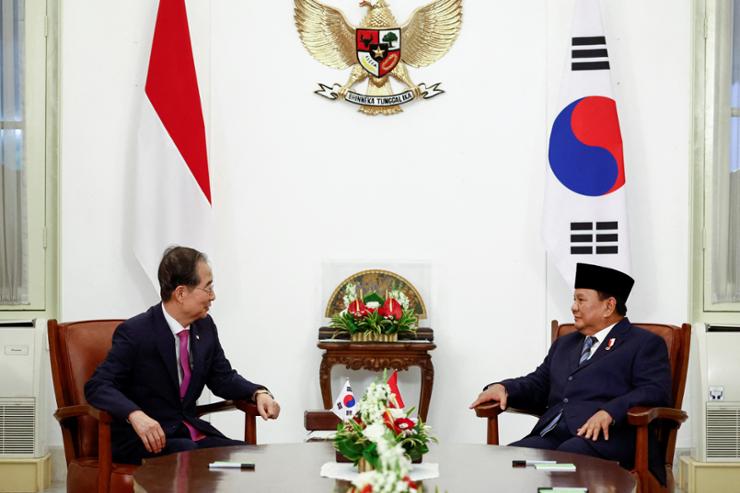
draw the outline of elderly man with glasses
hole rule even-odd
[[[195,416],[196,402],[206,385],[216,395],[225,399],[245,399],[254,401],[263,419],[276,419],[281,409],[266,387],[248,381],[233,370],[222,349],[214,322],[207,312],[215,298],[212,273],[204,254],[191,248],[177,246],[166,249],[158,270],[161,302],[120,325],[115,331],[110,352],[85,386],[86,399],[91,404],[110,413],[115,418],[111,430],[113,461],[120,463],[139,464],[143,458],[200,448],[240,445],[245,442],[228,439],[209,423]]]

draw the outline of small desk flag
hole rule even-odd
[[[352,418],[357,410],[358,406],[353,393],[349,379],[347,379],[341,390],[341,391],[332,408],[332,412],[344,421],[346,421]]]
[[[626,181],[622,142],[616,104],[612,92],[610,64],[598,0],[576,0],[568,64],[561,88],[560,100],[556,106],[558,114],[552,123],[549,142],[549,164],[546,168],[545,195],[543,221],[543,237],[549,258],[570,285],[574,282],[576,262],[583,262],[607,266],[626,273],[630,273],[630,264],[626,206]]]
[[[403,409],[405,405],[398,386],[397,380],[398,374],[397,370],[392,373],[387,382],[390,387],[391,392],[396,395],[395,396],[396,401],[395,404],[393,402],[389,403],[389,407]]]

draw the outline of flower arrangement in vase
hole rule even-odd
[[[347,331],[352,341],[379,342],[393,342],[397,340],[399,332],[415,332],[417,328],[417,318],[414,311],[410,309],[408,297],[399,289],[394,289],[387,292],[384,298],[374,292],[363,296],[362,291],[358,294],[358,289],[356,284],[349,282],[345,287],[345,292],[343,298],[345,309],[332,318],[331,327],[338,331]]]
[[[410,416],[413,409],[408,412],[396,405],[396,397],[387,383],[380,381],[372,382],[358,404],[358,413],[352,418],[339,424],[334,441],[334,445],[337,451],[356,465],[361,473],[350,492],[355,493],[401,493],[418,491],[416,485],[409,477],[412,461],[420,461],[423,454],[427,453],[430,440],[436,442],[436,438],[430,435],[430,427],[422,422],[420,418],[414,420]]]

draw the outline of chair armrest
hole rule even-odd
[[[522,414],[528,414],[537,417],[541,416],[535,412],[509,407],[507,407],[505,411],[501,409],[499,402],[487,402],[475,407],[474,410],[477,417],[486,418],[487,420],[487,444],[492,445],[499,445],[499,440],[498,417],[502,412],[508,412]]]
[[[656,419],[664,419],[672,421],[679,425],[688,419],[688,414],[684,411],[679,409],[663,407],[633,407],[628,410],[627,419],[629,424],[635,426],[646,426]]]
[[[659,419],[670,421],[677,429],[688,417],[687,413],[679,409],[663,407],[633,407],[628,410],[627,415],[627,420],[629,424],[636,427],[636,434],[634,472],[638,475],[641,490],[648,491],[653,491],[645,482],[650,482],[650,478],[653,478],[649,471],[649,460],[648,456],[649,438],[649,430],[648,425],[652,422]],[[669,460],[668,463],[673,462]]]
[[[58,408],[54,416],[63,426],[63,433],[65,433],[64,428],[64,422],[72,418],[88,416],[98,420],[98,478],[97,493],[108,493],[110,488],[110,480],[112,469],[111,433],[110,424],[112,421],[112,416],[107,412],[86,404]]]
[[[244,412],[245,416],[244,440],[247,444],[252,445],[256,444],[256,418],[259,414],[256,404],[246,400],[226,400],[196,407],[196,415],[200,417],[206,414],[225,411],[234,409],[238,409]]]
[[[508,407],[504,410],[502,410],[499,402],[488,402],[475,407],[474,409],[477,417],[486,418],[493,418],[504,412],[507,412],[519,414],[527,414],[538,418],[542,415],[534,411],[530,411],[518,408]]]
[[[336,430],[340,420],[331,410],[306,410],[304,413],[304,426],[307,431],[327,431]]]
[[[486,418],[491,418],[495,417],[505,411],[500,408],[500,403],[496,402],[489,402],[478,405],[474,409],[477,417]]]
[[[238,409],[251,416],[255,416],[259,415],[255,404],[245,400],[226,400],[199,406],[196,407],[196,415],[200,417],[207,414],[226,411],[234,409]]]
[[[258,412],[256,404],[246,400],[235,400],[234,404],[236,408],[244,412],[248,416],[254,417],[259,416],[259,412]]]
[[[85,416],[90,416],[102,423],[109,424],[112,422],[112,416],[107,412],[86,404],[81,405],[70,406],[59,408],[54,414],[54,416],[60,423],[70,418]]]

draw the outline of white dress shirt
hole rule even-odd
[[[178,384],[182,384],[183,373],[180,363],[180,352],[179,337],[177,334],[183,330],[189,330],[190,326],[184,327],[173,317],[166,311],[164,304],[162,304],[162,310],[166,321],[173,334],[176,356],[176,366],[178,370]],[[188,337],[188,349],[190,349],[190,340]]]

